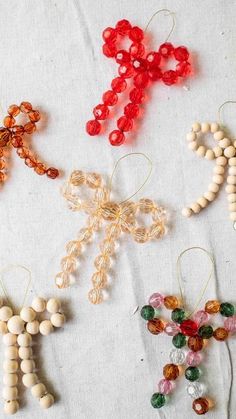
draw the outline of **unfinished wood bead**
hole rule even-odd
[[[191,210],[195,213],[199,213],[201,211],[201,207],[197,202],[195,203],[194,203],[190,206]]]
[[[54,397],[50,394],[49,393],[44,396],[40,398],[40,405],[43,409],[47,409],[51,407],[54,403]]]
[[[17,359],[18,357],[18,348],[15,346],[8,346],[5,350],[5,358],[10,359]]]
[[[227,158],[223,156],[219,156],[221,157],[216,158],[216,164],[220,166],[225,166],[227,163]]]
[[[205,193],[204,192],[204,197],[210,202],[211,202],[215,199],[216,195],[216,194],[210,191],[209,191]]]
[[[227,158],[231,158],[235,156],[236,151],[234,146],[228,146],[226,149],[225,147],[224,154]]]
[[[236,212],[236,202],[232,202],[234,203],[230,203],[229,206],[229,211],[232,212]]]
[[[226,169],[222,166],[215,166],[213,170],[215,174],[224,174],[225,170]]]
[[[208,200],[204,197],[200,197],[197,201],[197,203],[202,207],[200,208],[205,208],[208,204]]]
[[[34,320],[35,320],[36,316],[36,313],[34,309],[30,307],[23,307],[20,313],[21,320],[22,319],[26,322],[30,322]]]
[[[8,331],[6,322],[2,321],[0,321],[0,334],[2,334],[2,335],[7,333]]]
[[[213,148],[213,151],[216,158],[222,156],[223,152],[222,148],[219,146],[217,146]]]
[[[219,185],[221,185],[224,181],[224,177],[221,175],[214,175],[212,178],[213,182]]]
[[[234,158],[230,158],[229,161],[229,166],[236,166],[236,157],[232,157]]]
[[[218,131],[219,129],[219,124],[215,122],[214,122],[210,124],[210,129],[212,133],[214,133]]]
[[[191,208],[186,208],[188,207],[182,209],[182,215],[186,217],[190,217],[192,215],[192,211]]]
[[[33,352],[32,354],[32,348],[30,347],[19,347],[19,358],[23,360],[29,360],[32,356]]]
[[[32,342],[32,338],[30,334],[26,332],[21,334],[17,337],[17,342],[19,346],[26,347],[30,346]]]
[[[213,136],[214,136],[214,139],[218,141],[222,140],[224,137],[224,132],[220,130],[218,131],[216,131]]]
[[[196,140],[197,136],[195,132],[191,131],[193,132],[189,132],[186,137],[187,141],[191,142]]]
[[[44,384],[43,383],[39,383],[35,385],[31,388],[31,392],[34,397],[40,399],[44,394],[45,396],[46,390],[46,388]]]
[[[12,309],[11,308],[7,306],[4,306],[0,308],[0,320],[3,321],[7,321],[12,317],[13,313]]]
[[[37,297],[33,299],[31,306],[35,312],[40,313],[44,312],[46,309],[46,302],[43,298],[39,297]]]
[[[198,149],[198,145],[196,141],[193,141],[188,144],[189,149],[193,150],[194,151]]]
[[[224,137],[223,139],[219,141],[219,146],[223,149],[225,149],[231,145],[231,142],[228,138]]]
[[[34,371],[35,367],[35,362],[31,359],[23,359],[20,365],[21,371],[26,374],[28,373],[32,373]]]
[[[204,146],[199,146],[196,152],[197,154],[198,155],[202,157],[204,157],[206,153],[206,147]]]
[[[236,185],[227,185],[225,189],[228,194],[236,193]]]
[[[3,398],[7,401],[16,400],[18,397],[18,391],[17,387],[13,387],[15,386],[11,387],[4,387],[2,392]]]
[[[4,412],[9,415],[13,415],[13,414],[17,413],[17,412],[19,409],[19,403],[15,400],[11,401],[6,401],[4,405]]]
[[[18,369],[18,362],[15,360],[5,360],[3,364],[3,368],[6,373],[16,373]]]
[[[22,378],[22,381],[25,387],[29,388],[35,385],[36,383],[37,385],[38,378],[36,374],[34,373],[26,373],[28,374],[24,374]]]
[[[60,313],[55,313],[54,315],[53,313],[50,319],[53,326],[58,328],[63,326],[65,322],[65,318],[64,314]]]
[[[230,185],[236,185],[236,176],[233,176],[231,175],[227,177],[227,183]]]
[[[16,344],[17,338],[17,336],[11,333],[8,333],[3,336],[3,343],[8,346],[12,346]]]
[[[3,376],[3,382],[5,386],[12,387],[16,386],[18,382],[18,375],[15,373],[5,373]]]
[[[25,323],[21,318],[20,316],[16,315],[14,316],[12,316],[8,321],[7,326],[10,333],[17,335],[21,334],[23,332]]]
[[[211,128],[209,123],[205,122],[201,123],[201,129],[202,133],[208,133],[210,131],[210,127]]]
[[[215,183],[211,183],[210,185],[209,183],[208,190],[215,193],[216,193],[218,192],[220,187],[219,188],[219,184]]]
[[[215,159],[215,155],[213,151],[213,150],[208,149],[206,152],[205,157],[207,160],[211,160]]]
[[[201,130],[201,124],[198,122],[194,122],[192,126],[193,133],[194,132],[200,132]]]
[[[36,320],[33,321],[28,323],[27,322],[26,329],[26,330],[29,334],[34,335],[38,334],[39,332],[39,322]]]
[[[232,203],[236,202],[236,193],[232,193],[228,195],[228,202]]]
[[[42,335],[46,336],[50,334],[51,332],[52,334],[53,328],[52,324],[50,320],[45,320],[41,322],[39,326],[39,330]]]
[[[46,307],[47,311],[52,314],[59,312],[61,308],[61,304],[60,300],[53,298],[49,300],[48,301]]]
[[[228,170],[229,175],[233,175],[236,176],[236,166],[232,166],[230,167],[229,168],[229,172]]]

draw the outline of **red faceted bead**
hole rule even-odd
[[[129,97],[132,103],[141,104],[143,101],[145,97],[144,91],[141,89],[134,87],[130,92]]]
[[[11,143],[14,148],[18,148],[23,146],[23,140],[21,136],[15,135],[17,136],[13,136],[11,140]]]
[[[121,93],[122,92],[126,89],[127,85],[127,83],[125,79],[121,77],[116,77],[118,78],[113,79],[111,85],[113,91],[117,93]]]
[[[102,98],[105,105],[109,106],[113,106],[117,103],[118,99],[118,97],[116,93],[112,90],[109,90],[104,93]]]
[[[191,67],[190,63],[186,61],[186,62],[184,61],[179,63],[178,63],[176,67],[176,73],[181,77],[185,77],[189,75],[191,71]]]
[[[162,72],[160,68],[154,68],[156,69],[149,70],[148,74],[151,81],[156,81],[161,79],[162,77]]]
[[[149,80],[149,76],[147,72],[143,72],[138,74],[134,77],[134,85],[139,88],[143,88],[147,87]]]
[[[129,33],[129,38],[134,42],[141,42],[143,40],[144,36],[143,30],[136,26],[132,28]]]
[[[182,46],[178,47],[174,50],[174,56],[177,61],[187,61],[189,57],[189,53],[186,47]]]
[[[172,85],[176,83],[178,78],[178,77],[177,73],[173,70],[169,70],[165,72],[164,71],[162,78],[163,82],[167,85]]]
[[[152,51],[147,55],[146,60],[148,64],[148,68],[151,69],[158,67],[161,61],[161,57],[159,53]]]
[[[127,116],[123,116],[119,118],[117,122],[117,127],[118,127],[120,131],[122,131],[126,132],[131,130],[133,126],[133,120],[126,117]]]
[[[101,129],[101,123],[96,120],[91,120],[87,122],[86,126],[86,130],[89,135],[93,136],[98,135]]]
[[[184,320],[180,325],[180,327],[181,333],[185,335],[186,336],[195,336],[197,334],[198,328],[198,324],[193,321],[189,319],[188,320]]]
[[[123,36],[124,35],[125,35],[129,32],[132,27],[129,21],[125,19],[118,21],[116,25],[116,29],[119,34]]]
[[[138,58],[143,56],[145,52],[145,48],[143,44],[142,43],[138,43],[134,42],[136,43],[132,43],[129,49],[130,55],[134,58]]]
[[[54,179],[59,176],[59,172],[56,168],[52,168],[52,167],[48,169],[47,168],[46,174],[49,178]]]
[[[120,76],[121,76],[125,78],[129,78],[133,76],[134,72],[134,70],[132,64],[128,63],[127,63],[120,65],[118,71]]]
[[[136,58],[133,62],[133,66],[136,72],[142,72],[146,70],[147,68],[147,63],[145,59],[140,58]]]
[[[120,64],[126,63],[130,62],[130,55],[127,51],[123,50],[119,50],[116,55],[116,62]]]
[[[115,57],[116,53],[117,53],[117,49],[115,45],[116,44],[111,43],[107,44],[108,43],[105,43],[102,48],[103,50],[103,54],[109,58],[111,58]]]
[[[107,106],[103,104],[99,104],[93,109],[93,113],[96,119],[99,120],[103,120],[107,119],[107,118],[109,114],[109,110]]]
[[[117,31],[113,28],[109,27],[107,28],[103,31],[102,36],[105,42],[107,43],[111,43],[115,41],[117,37]]]
[[[170,57],[174,50],[174,48],[172,44],[167,42],[166,42],[160,46],[159,51],[160,55],[166,58]]]
[[[118,130],[113,130],[109,135],[109,140],[111,145],[115,146],[119,146],[124,143],[125,139],[124,133]]]
[[[129,103],[125,106],[124,111],[124,113],[126,117],[132,119],[137,117],[139,113],[139,106],[137,104]]]

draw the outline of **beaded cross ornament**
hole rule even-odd
[[[129,21],[124,19],[116,23],[115,28],[109,27],[104,30],[102,35],[104,42],[103,49],[103,53],[106,57],[114,59],[118,65],[118,77],[114,78],[111,83],[111,89],[106,91],[102,97],[102,102],[93,108],[94,119],[88,121],[86,125],[86,130],[89,135],[94,136],[99,134],[102,128],[101,121],[108,119],[110,111],[109,108],[115,106],[118,101],[118,95],[129,89],[129,101],[124,108],[124,114],[117,121],[117,129],[113,130],[109,135],[110,144],[114,146],[119,146],[125,142],[125,132],[131,131],[134,126],[134,121],[140,113],[140,106],[145,100],[145,91],[151,82],[161,81],[168,86],[176,84],[179,80],[188,76],[190,72],[189,53],[186,47],[182,46],[175,47],[169,42],[165,42],[159,47],[157,51],[148,51],[144,43],[144,37],[145,31],[136,26],[132,26]],[[166,67],[168,60],[177,60],[176,68],[167,70]],[[126,49],[122,49],[121,44],[126,37],[131,42],[130,46]],[[165,9],[158,11],[169,11]],[[131,80],[128,85],[126,81]]]
[[[6,178],[6,161],[4,158],[5,150],[11,146],[15,148],[17,153],[20,158],[24,159],[26,165],[31,168],[39,175],[45,175],[54,180],[59,174],[58,170],[52,167],[48,168],[36,158],[36,156],[32,154],[26,145],[24,139],[25,134],[32,134],[36,129],[36,124],[40,119],[40,114],[38,110],[34,110],[32,106],[29,102],[23,102],[19,105],[11,105],[8,109],[8,115],[4,118],[3,123],[4,127],[0,127],[0,183],[3,183]],[[16,117],[21,114],[29,120],[24,125],[16,123]]]
[[[107,272],[110,268],[112,255],[115,253],[116,241],[122,233],[128,233],[138,243],[145,243],[150,240],[162,238],[165,233],[166,215],[165,210],[150,199],[141,199],[137,202],[126,200],[122,202],[116,202],[112,199],[110,188],[106,187],[101,176],[95,173],[85,173],[76,169],[71,175],[63,191],[65,197],[69,202],[70,209],[74,211],[85,211],[88,215],[87,227],[81,229],[76,240],[70,241],[66,246],[67,255],[61,261],[61,265],[62,271],[56,275],[55,282],[58,288],[66,288],[72,283],[70,274],[76,271],[77,263],[77,258],[81,255],[82,249],[88,242],[92,240],[94,233],[102,228],[102,224],[106,221],[105,238],[100,245],[100,249],[101,253],[96,257],[94,264],[96,270],[92,277],[92,288],[89,292],[88,297],[90,302],[94,304],[98,304],[102,302],[104,296],[102,290],[107,287],[108,283]],[[139,214],[147,215],[151,215],[152,221],[150,227],[139,226],[137,218]],[[86,188],[90,188],[93,192],[91,199],[86,199]]]

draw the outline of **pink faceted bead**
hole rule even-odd
[[[203,310],[200,310],[196,312],[193,316],[193,320],[197,323],[199,327],[207,323],[209,319],[209,317],[208,313]]]
[[[173,336],[177,335],[180,331],[180,329],[178,325],[177,324],[173,322],[170,322],[166,324],[164,331],[167,335],[172,336]]]
[[[233,316],[228,318],[224,321],[224,325],[226,329],[227,330],[232,333],[235,333],[236,331],[236,316]]]
[[[163,296],[159,293],[155,293],[151,295],[149,299],[149,303],[152,307],[157,308],[161,307],[163,304],[164,300],[164,296]]]
[[[160,393],[162,394],[166,394],[166,395],[170,393],[173,389],[173,385],[171,381],[170,380],[162,379],[158,384],[158,388]]]
[[[194,367],[199,365],[200,364],[202,360],[202,356],[201,356],[200,352],[196,352],[190,351],[187,353],[186,360],[187,364]]]

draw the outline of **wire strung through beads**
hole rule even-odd
[[[102,126],[100,122],[105,120],[109,117],[110,107],[114,107],[118,101],[118,95],[124,92],[128,87],[127,80],[131,79],[131,86],[129,94],[130,101],[124,106],[124,114],[117,121],[117,129],[113,130],[109,135],[110,144],[114,146],[121,146],[125,141],[125,133],[131,131],[134,126],[134,120],[139,116],[141,104],[145,101],[145,91],[151,82],[161,81],[165,84],[169,86],[177,83],[179,79],[187,77],[190,73],[189,52],[185,46],[174,47],[170,42],[165,42],[159,47],[158,51],[146,51],[144,43],[144,31],[140,28],[136,26],[132,26],[129,21],[123,19],[117,23],[115,28],[109,27],[104,30],[102,35],[105,42],[103,46],[103,53],[106,57],[115,59],[118,66],[118,77],[114,78],[111,83],[111,89],[105,92],[102,98],[102,102],[93,109],[94,118],[86,123],[86,130],[89,135],[94,136],[99,134]],[[177,63],[175,70],[164,70],[169,59],[175,59]],[[128,49],[120,49],[120,43],[124,38],[128,38],[131,43]],[[172,14],[168,10],[164,9],[158,12],[166,11]],[[175,25],[175,21],[173,21],[173,26],[170,35]]]
[[[45,175],[54,180],[59,174],[58,169],[51,167],[47,168],[43,163],[38,160],[36,156],[32,154],[28,147],[24,143],[24,134],[32,134],[36,129],[36,124],[40,119],[40,113],[38,110],[34,110],[32,106],[29,102],[23,102],[19,105],[11,105],[8,109],[8,115],[4,118],[3,123],[4,127],[0,127],[0,183],[4,182],[6,175],[6,161],[4,158],[4,151],[7,147],[11,146],[15,148],[18,155],[21,159],[24,159],[25,163],[29,168],[33,168],[38,175]],[[22,125],[18,125],[16,122],[16,118],[21,112],[29,121]]]

